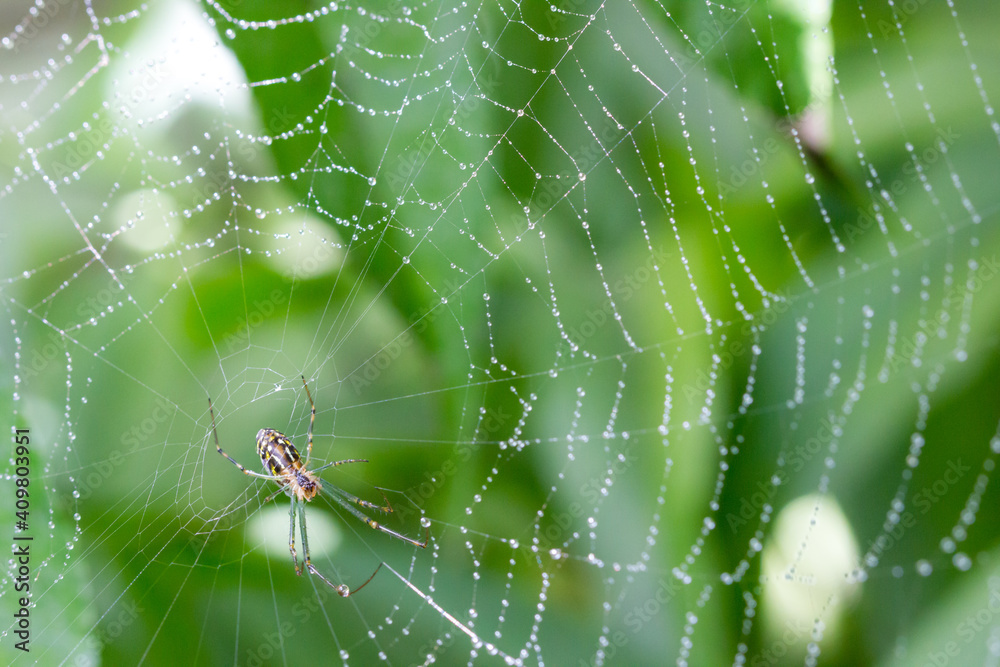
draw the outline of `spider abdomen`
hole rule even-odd
[[[305,469],[299,453],[290,440],[283,434],[273,429],[261,429],[257,435],[257,452],[261,459],[265,472],[275,477],[278,484],[282,486],[289,486],[291,492],[301,500],[311,500],[319,493],[321,486],[316,477]]]

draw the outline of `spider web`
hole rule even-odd
[[[996,325],[1000,304],[997,252],[996,6],[988,2],[825,3],[743,2],[366,3],[158,2],[131,4],[39,0],[0,8],[0,121],[4,402],[12,427],[31,429],[29,529],[16,533],[14,448],[1,487],[13,534],[30,534],[31,653],[16,650],[18,622],[8,615],[0,650],[14,664],[373,664],[997,664],[1000,641],[996,463],[1000,450]],[[323,482],[395,511],[369,516],[428,546],[424,550],[370,529],[322,495],[306,507],[312,563],[332,582],[367,588],[344,600],[314,576],[295,577],[288,549],[288,502],[269,481],[246,477],[214,451],[210,398],[222,448],[255,471],[254,434],[263,427],[283,431],[305,455],[310,411],[303,376],[318,410],[309,467],[353,457],[369,461],[325,469]],[[0,590],[11,614],[24,594],[13,557]]]

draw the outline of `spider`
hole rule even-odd
[[[298,512],[305,567],[344,598],[359,591],[372,580],[382,567],[382,562],[366,581],[352,591],[346,584],[335,585],[317,570],[311,562],[306,529],[305,504],[317,496],[325,489],[333,500],[368,526],[415,546],[425,549],[429,541],[429,527],[422,543],[401,534],[368,517],[353,505],[392,514],[393,510],[383,491],[384,507],[362,499],[328,483],[324,484],[317,473],[328,468],[351,463],[368,463],[367,459],[348,459],[331,462],[313,470],[309,470],[316,408],[303,375],[302,380],[311,408],[306,460],[304,464],[299,453],[288,437],[275,429],[261,429],[256,436],[257,452],[261,459],[266,474],[252,472],[228,455],[219,444],[211,398],[209,404],[214,439],[218,452],[248,476],[276,481],[280,488],[266,499],[265,503],[284,491],[290,498],[289,548],[297,576],[302,574],[295,546],[296,511]]]

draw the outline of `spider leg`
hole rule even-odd
[[[375,509],[385,509],[355,497],[336,488],[331,488],[331,495],[337,503],[371,528],[378,530],[417,547],[426,548],[429,542],[429,526],[427,529],[424,542],[419,542],[393,530],[372,519],[350,504],[353,503]]]
[[[261,504],[265,504],[273,499],[281,493],[286,492],[286,487],[282,485],[279,489],[267,497]]]
[[[310,402],[311,410],[311,414],[310,423],[308,431],[308,438],[307,455],[305,461],[305,466],[307,469],[311,456],[311,452],[313,444],[313,432],[316,413],[315,405],[303,374],[302,378],[303,384]]]
[[[322,466],[310,471],[314,474],[331,467],[338,466],[343,464],[354,463],[368,463],[369,461],[365,459],[345,459],[347,460],[342,460],[328,463]]]
[[[376,575],[384,564],[385,563],[380,563],[369,578],[354,590],[349,589],[346,585],[343,584],[336,588],[338,593],[343,597],[347,597],[358,592],[366,586]],[[326,579],[316,571],[316,574],[326,581]]]
[[[368,509],[376,510],[388,513],[393,513],[394,511],[383,489],[378,489],[383,496],[385,505],[381,506],[371,502],[362,499],[338,488],[335,491],[346,501]]]
[[[342,597],[348,597],[352,592],[349,587],[344,584],[335,585],[319,572],[311,562],[308,544],[305,513],[305,504],[302,502],[298,502],[300,514],[300,531],[302,539],[305,556],[305,564],[308,571],[312,574],[318,577],[325,583],[336,591]],[[300,574],[297,563],[296,561],[296,573]],[[356,590],[360,590],[370,579]],[[296,503],[293,500],[293,509]]]
[[[348,597],[365,586],[371,578],[355,590],[351,591],[349,587],[344,584],[336,585],[331,582],[323,575],[311,564],[309,564],[308,569],[310,573],[320,578],[325,583],[332,588],[342,597]]]
[[[289,534],[289,549],[293,559],[296,575],[301,576],[301,569],[298,563],[294,537],[295,529],[295,513],[296,507],[299,501],[292,497],[290,505],[289,519],[290,523]],[[308,543],[306,540],[304,512],[300,520],[300,529],[302,533],[306,564],[309,566],[309,558]]]
[[[242,465],[226,453],[220,446],[216,428],[213,405],[210,396],[208,400],[212,422],[212,428],[214,439],[218,453],[222,455],[242,471],[246,475],[264,479],[274,480],[279,478],[273,475],[267,475],[254,472],[248,470]]]

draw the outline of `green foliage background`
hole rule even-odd
[[[331,475],[332,481],[372,501],[385,487],[398,511],[391,528],[417,537],[419,509],[431,520],[433,545],[425,554],[334,517],[343,543],[316,562],[345,581],[363,581],[381,559],[394,564],[458,618],[480,609],[480,635],[491,638],[503,600],[510,604],[497,645],[514,655],[532,633],[550,665],[589,661],[604,627],[628,633],[612,664],[665,664],[692,644],[690,664],[730,664],[742,641],[750,658],[772,655],[784,632],[769,626],[767,602],[746,636],[747,597],[764,598],[758,557],[739,585],[722,584],[766,524],[728,522],[785,461],[801,463],[768,501],[776,510],[822,487],[838,502],[864,552],[878,536],[900,490],[916,524],[896,537],[822,645],[821,664],[922,664],[954,642],[959,665],[985,661],[990,630],[965,632],[997,586],[998,520],[991,440],[997,431],[999,281],[966,279],[997,260],[997,139],[973,79],[998,99],[995,3],[963,2],[957,12],[966,47],[946,7],[921,2],[899,8],[908,39],[901,41],[884,3],[835,3],[827,30],[838,72],[832,78],[816,61],[814,29],[790,3],[734,3],[732,12],[679,3],[638,3],[636,12],[587,0],[566,7],[580,16],[554,15],[546,4],[419,7],[414,18],[443,34],[472,25],[468,36],[433,41],[407,23],[382,22],[369,43],[359,38],[374,22],[365,11],[230,36],[218,7],[201,6],[251,82],[305,72],[297,82],[251,88],[256,117],[245,122],[197,102],[178,107],[163,146],[147,146],[125,133],[53,198],[41,178],[21,178],[27,146],[45,146],[83,123],[114,117],[102,98],[104,69],[27,138],[3,134],[5,255],[11,277],[44,268],[0,287],[8,316],[6,413],[32,429],[37,446],[35,514],[42,530],[33,626],[42,664],[251,664],[259,646],[280,629],[280,647],[263,664],[327,663],[346,651],[357,662],[421,663],[430,650],[446,665],[469,661],[469,641],[383,570],[360,596],[344,601],[294,575],[281,539],[263,546],[246,532],[265,494],[212,451],[206,396],[213,398],[224,448],[254,470],[253,433],[272,424],[304,443],[309,410],[297,376],[305,374],[317,400],[317,458],[365,457],[372,463]],[[110,241],[100,251],[127,287],[127,299],[83,245],[65,210],[80,224],[105,216],[104,203],[193,173],[200,178],[174,189],[181,216],[172,249],[156,255]],[[323,215],[328,237],[345,245],[335,274],[290,276],[275,213],[295,203]],[[609,319],[572,354],[556,323],[578,332],[608,302],[598,262],[635,347]],[[636,629],[629,616],[671,581],[696,544],[692,579]],[[220,3],[246,22],[305,13],[310,2]],[[943,548],[978,485],[986,485],[959,548],[974,564],[965,572]],[[832,413],[839,419],[838,452],[795,455]],[[829,132],[800,152],[788,130],[804,115],[830,118]],[[571,542],[571,558],[553,562],[547,554],[598,507],[602,531]],[[627,461],[608,500],[597,500],[595,485],[619,452]],[[920,365],[883,363],[890,338],[900,354],[925,333]],[[106,28],[105,37],[127,52],[144,26],[142,20]],[[244,153],[233,129],[249,126],[280,139]],[[186,153],[207,132],[232,142],[211,156]],[[50,175],[73,147],[56,143],[36,157]],[[971,467],[954,485],[922,497],[956,461]],[[51,45],[4,61],[21,72],[40,65]],[[807,640],[798,636],[771,664],[801,664]],[[659,434],[669,374],[673,406],[668,450]],[[905,143],[916,146],[938,205],[932,207]],[[233,179],[230,172],[291,175],[278,185]],[[90,29],[84,13],[57,17],[71,35]],[[419,54],[426,77],[410,81],[415,62],[365,50]],[[562,538],[529,551],[536,524]],[[5,127],[23,127],[26,116],[4,100]],[[370,359],[398,350],[391,364],[366,379]],[[636,77],[616,56],[615,39],[649,80]],[[808,379],[806,400],[789,406],[799,371]],[[44,88],[28,109],[46,109],[60,95]],[[655,262],[665,285],[632,279]],[[655,546],[643,546],[655,514],[663,514]],[[881,187],[894,185],[896,211],[879,202]],[[885,231],[870,223],[876,205],[888,216]],[[806,285],[787,245],[792,245],[813,283]],[[757,148],[746,186],[736,176]],[[614,405],[616,436],[601,441]],[[7,636],[1,654],[23,664]],[[575,45],[537,39],[530,26]],[[754,402],[740,407],[752,371]],[[111,312],[89,300],[113,293]],[[761,298],[753,279],[785,300]],[[613,149],[608,156],[595,150],[594,133]],[[944,336],[927,324],[945,312]],[[600,569],[585,559],[590,549],[607,563]],[[921,559],[933,565],[932,577],[916,573]],[[185,158],[159,162],[146,149]],[[824,392],[835,368],[844,382]],[[914,430],[923,440],[912,468]],[[610,563],[643,568],[613,574]],[[394,82],[425,92],[419,101]],[[720,525],[703,538],[706,516]],[[969,361],[954,360],[961,339]],[[554,318],[548,282],[560,301]],[[389,618],[408,632],[384,631]]]

